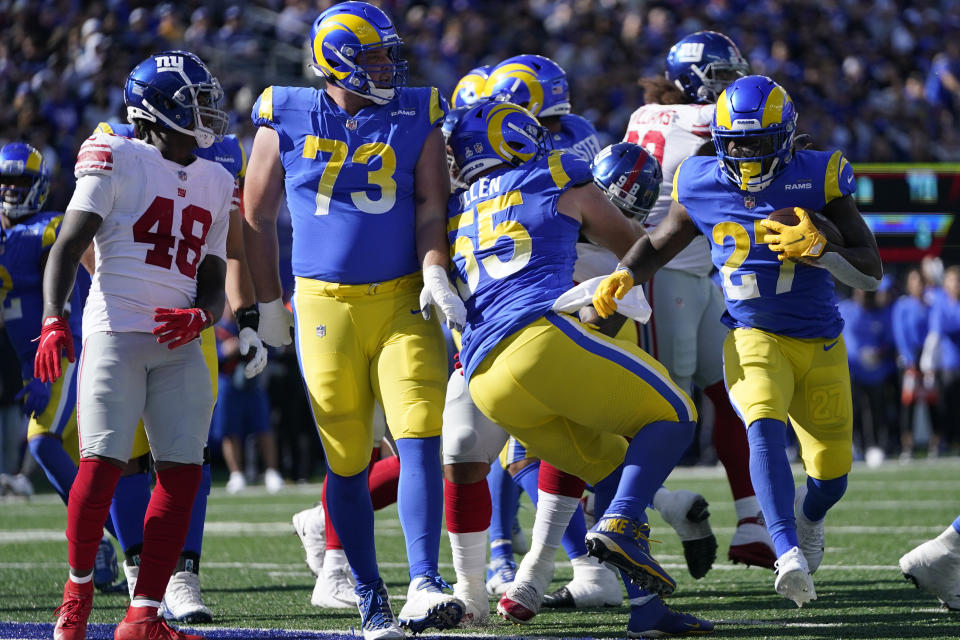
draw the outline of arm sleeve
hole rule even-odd
[[[67,211],[74,210],[89,212],[96,214],[105,219],[114,208],[115,196],[112,173],[91,173],[79,177],[72,197],[67,207]]]

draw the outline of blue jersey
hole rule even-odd
[[[442,123],[447,107],[436,88],[401,88],[388,104],[367,106],[354,115],[347,114],[321,89],[274,86],[265,89],[252,108],[252,120],[258,126],[268,126],[277,132],[293,232],[292,268],[295,276],[347,284],[383,282],[416,272],[421,268],[416,249],[414,183],[415,167],[428,134]]]
[[[246,155],[240,142],[236,136],[231,134],[223,137],[221,141],[215,142],[208,148],[197,148],[194,152],[194,156],[222,164],[236,179],[243,179],[246,169]],[[97,126],[96,131],[132,138],[135,137],[133,124],[112,122],[102,122]]]
[[[569,153],[556,152],[514,168],[503,168],[475,181],[468,190],[461,191],[451,197],[448,212],[448,231],[457,286],[467,309],[467,325],[463,334],[460,360],[468,378],[489,352],[502,340],[547,312],[559,296],[573,285],[573,270],[580,226],[577,221],[557,211],[557,200],[569,188],[592,182],[592,174],[588,164]]]
[[[7,331],[20,360],[22,375],[25,380],[33,379],[33,369],[37,343],[32,341],[41,333],[43,298],[42,291],[43,267],[46,254],[54,243],[63,219],[63,213],[42,212],[32,216],[4,231],[0,243],[0,300],[2,304],[3,318]],[[84,288],[89,289],[89,277],[85,278],[86,270],[80,269],[71,300],[69,323],[79,354],[79,341],[81,336],[82,300],[85,296]]]
[[[592,162],[597,153],[601,150],[598,136],[595,128],[589,121],[579,115],[568,114],[559,116],[561,131],[551,134],[552,149],[571,151],[586,162]]]
[[[930,308],[923,300],[908,295],[899,298],[893,305],[892,318],[892,328],[899,359],[903,365],[907,367],[916,368],[918,363],[927,334]]]
[[[710,242],[712,262],[721,274],[726,307],[722,321],[731,328],[748,327],[796,338],[835,338],[842,332],[843,321],[837,308],[832,276],[827,270],[787,260],[781,262],[774,251],[758,240],[767,232],[759,222],[777,209],[797,206],[820,212],[828,202],[851,194],[856,189],[852,168],[841,152],[797,151],[781,175],[763,190],[753,193],[741,191],[724,176],[715,157],[695,156],[685,159],[675,172],[672,197],[685,207],[691,219]]]
[[[876,385],[881,384],[896,372],[895,353],[891,324],[892,310],[890,306],[868,309],[850,299],[840,302],[838,306],[844,321],[843,335],[852,379],[861,384]]]
[[[939,348],[939,366],[940,370],[953,371],[960,370],[960,301],[955,300],[944,292],[942,295],[937,296],[931,306],[929,321],[929,332],[940,334],[941,338],[938,344]]]

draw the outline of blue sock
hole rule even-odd
[[[658,607],[656,603],[662,603],[661,599],[655,596],[648,591],[639,587],[628,578],[622,570],[620,572],[621,578],[625,586],[627,595],[631,606],[631,615],[630,620],[635,628],[641,622],[655,623],[662,616],[663,610],[663,606]],[[651,617],[656,616],[651,620],[646,620],[644,614],[650,613]],[[641,617],[635,620],[635,613]],[[641,625],[644,627],[649,628],[649,625]],[[641,609],[645,607],[649,610]]]
[[[70,489],[77,473],[78,468],[74,461],[64,449],[61,442],[57,438],[49,436],[39,436],[30,439],[28,445],[31,453],[43,470],[50,483],[66,505]]]
[[[116,531],[116,536],[123,550],[127,550],[136,545],[142,545],[145,515],[151,495],[149,474],[144,472],[120,477],[110,507],[110,518],[108,522],[112,521]]]
[[[438,568],[443,509],[443,479],[440,453],[441,445],[441,436],[425,438],[403,438],[395,440],[401,463],[398,491],[398,512],[405,538],[410,579],[425,575],[432,577],[439,575]]]
[[[653,495],[660,487],[685,452],[691,441],[695,428],[695,423],[690,421],[679,422],[665,421],[650,422],[639,430],[630,443],[624,460],[622,475],[615,495],[608,509],[610,513],[622,515],[636,519],[643,517],[647,506],[652,503]]]
[[[195,554],[198,558],[201,554],[207,504],[207,500],[211,487],[211,478],[210,463],[202,464],[202,473],[201,482],[196,495],[191,513],[189,526],[184,546],[182,551]]]
[[[539,477],[540,461],[537,460],[524,467],[513,476],[513,480],[523,491],[527,493],[532,503],[536,507],[538,500],[538,481]]]
[[[513,525],[516,519],[520,493],[520,487],[510,478],[509,474],[501,465],[499,460],[495,460],[491,465],[487,480],[493,507],[491,521],[489,529],[491,560],[501,557],[512,559],[513,553],[512,545]]]
[[[847,489],[847,474],[831,480],[820,480],[808,476],[806,484],[807,488],[807,493],[802,506],[804,514],[808,519],[815,522],[824,518],[828,510],[841,499]]]
[[[562,539],[562,545],[569,558],[572,559],[586,555],[587,551],[585,543],[585,537],[587,532],[584,512],[581,504],[577,508],[564,532]]]
[[[751,479],[778,557],[798,545],[794,507],[795,490],[793,477],[786,452],[786,424],[782,421],[766,418],[751,423],[747,431],[750,457],[749,463]]]
[[[374,514],[369,489],[367,468],[352,476],[339,476],[327,467],[327,505],[331,520],[340,538],[346,556],[358,584],[364,586],[376,586],[380,578],[377,562],[374,538]]]
[[[594,517],[598,522],[607,510],[615,494],[620,481],[623,469],[622,463],[612,472],[594,485],[595,498],[594,505]]]
[[[960,534],[960,516],[958,516],[954,521],[952,524],[953,527],[958,534]]]

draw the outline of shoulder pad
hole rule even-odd
[[[547,166],[557,188],[563,190],[593,182],[593,176],[588,163],[572,152],[564,151],[554,151],[547,157]]]
[[[258,126],[270,126],[279,123],[285,111],[294,110],[311,110],[316,103],[316,89],[304,87],[268,86],[259,96],[252,107],[251,117],[254,124]]]
[[[93,174],[110,174],[113,170],[115,144],[123,139],[113,134],[99,132],[95,133],[84,142],[79,150],[74,172],[76,178]]]

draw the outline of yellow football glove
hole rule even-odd
[[[621,300],[634,287],[634,279],[632,271],[626,267],[620,266],[600,283],[593,296],[592,302],[599,315],[604,318],[610,317],[617,310],[617,304],[615,300]]]
[[[799,219],[799,223],[793,226],[785,225],[774,220],[766,219],[760,220],[760,224],[773,233],[766,233],[762,239],[772,251],[778,252],[778,259],[782,261],[787,258],[796,260],[803,258],[819,258],[822,254],[827,242],[825,237],[817,228],[804,209],[796,207],[795,212]]]

